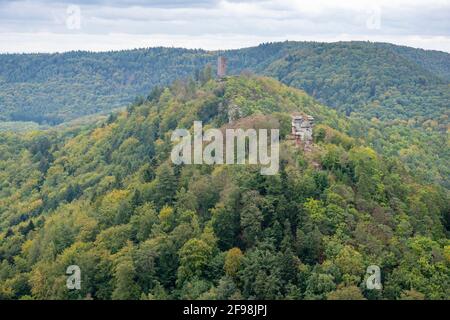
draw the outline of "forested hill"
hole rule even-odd
[[[198,79],[204,76],[200,71],[209,62],[215,70],[217,55],[222,54],[229,58],[229,73],[238,74],[246,70],[275,77],[285,83],[302,89],[325,104],[348,114],[354,112],[367,119],[376,118],[385,120],[402,119],[416,125],[445,130],[448,120],[449,101],[450,57],[448,53],[410,48],[381,43],[355,42],[325,43],[301,42],[284,42],[280,43],[263,44],[257,47],[221,52],[212,52],[171,48],[155,48],[103,53],[73,52],[58,54],[26,54],[0,55],[0,120],[33,121],[40,123],[55,124],[84,115],[110,110],[127,104],[140,95],[146,97],[153,87],[166,85],[177,79],[194,76]]]
[[[153,86],[171,83],[176,79],[192,76],[197,69],[201,69],[212,59],[207,59],[209,55],[204,52],[181,49],[154,48],[127,51],[98,53],[80,52],[71,52],[60,54],[44,54],[0,55],[0,120],[31,121],[41,123],[56,124],[85,115],[111,110],[117,107],[122,107],[133,101],[137,96],[147,94]]]
[[[418,49],[413,48],[404,46],[399,46],[391,44],[385,43],[378,44],[378,46],[387,48],[397,53],[403,57],[421,66],[425,69],[431,72],[448,81],[450,81],[450,67],[448,53],[437,51]]]
[[[347,114],[355,113],[365,118],[377,118],[383,120],[401,119],[421,124],[426,123],[437,129],[446,130],[450,113],[450,96],[449,81],[441,75],[448,77],[448,68],[450,68],[450,54],[444,54],[440,55],[431,53],[426,59],[421,59],[419,55],[424,55],[425,51],[415,50],[413,54],[410,48],[403,48],[390,45],[359,43],[342,43],[331,45],[312,45],[308,47],[291,51],[281,58],[276,60],[264,69],[264,73],[275,77],[289,85],[303,89],[323,103]],[[429,123],[431,118],[436,123]],[[445,64],[445,68],[440,67]]]
[[[412,160],[415,174],[426,164],[409,157],[407,152],[387,154],[402,145],[401,134],[374,122],[361,126],[361,121],[345,117],[322,105],[302,91],[288,87],[270,78],[239,76],[220,81],[178,81],[164,90],[154,90],[147,99],[90,127],[17,134],[0,132],[0,299],[449,299],[450,289],[449,191],[412,174],[408,166]],[[174,128],[191,128],[194,120],[202,120],[205,126],[220,128],[227,124],[229,107],[240,109],[238,123],[247,128],[280,128],[280,172],[272,176],[262,176],[257,166],[227,165],[173,165],[169,158],[173,144],[169,141]],[[303,112],[315,116],[314,145],[307,153],[287,139],[292,112]],[[77,264],[82,270],[82,290],[68,290],[66,286],[66,267]],[[381,267],[383,290],[369,290],[365,284],[369,264]],[[375,142],[386,154],[382,154],[370,147]],[[384,134],[393,135],[397,139],[385,139]]]

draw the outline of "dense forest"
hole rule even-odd
[[[0,120],[27,121],[53,125],[85,115],[108,111],[118,107],[123,107],[140,95],[157,85],[168,84],[176,79],[186,77],[206,64],[204,56],[205,52],[181,49],[159,48],[115,52],[91,53],[85,52],[71,52],[59,54],[22,54],[0,55]]]
[[[450,275],[448,138],[436,128],[418,128],[401,119],[403,113],[391,121],[345,115],[324,105],[303,91],[285,85],[274,79],[250,75],[232,76],[223,81],[212,80],[210,67],[190,79],[152,90],[125,110],[90,124],[22,133],[0,132],[0,298],[5,299],[450,299]],[[229,107],[240,109],[238,123],[248,128],[275,127],[280,129],[280,173],[272,176],[261,176],[258,166],[226,165],[173,165],[170,160],[171,134],[175,128],[191,128],[194,120],[202,120],[206,128],[227,126]],[[242,67],[254,63],[251,50],[274,51],[281,56],[258,66],[272,72],[286,71],[286,78],[293,79],[289,66],[300,64],[302,54],[281,57],[290,46],[311,46],[302,42],[262,46],[242,51]],[[314,143],[307,153],[287,138],[292,112],[302,112],[315,116]],[[67,290],[65,269],[72,264],[80,266],[82,273],[82,290]],[[365,283],[368,265],[381,266],[383,290],[367,290]],[[416,88],[442,85],[444,77],[430,75]],[[392,84],[374,74],[375,96]],[[441,104],[437,103],[430,114],[437,123],[442,124]],[[361,112],[369,106],[359,104],[366,96],[361,93],[354,102]],[[323,99],[329,88],[321,85],[314,96]],[[338,92],[334,97],[343,99],[343,107],[348,108],[352,102]],[[411,114],[421,118],[421,108],[410,104]],[[143,52],[104,53],[105,57],[145,53]],[[415,57],[396,59],[396,72],[403,69],[399,63]],[[336,72],[336,85],[349,86]],[[230,59],[231,70],[238,70],[237,62]],[[95,54],[70,53],[76,58]],[[13,77],[19,83],[25,79],[18,73]],[[374,50],[392,50],[377,44]],[[342,62],[342,71],[349,72],[348,65]],[[304,77],[316,68],[304,69]],[[395,79],[401,82],[404,75],[397,74]],[[435,63],[429,60],[421,70]],[[44,87],[48,75],[42,74]],[[189,61],[194,72],[197,64]],[[386,104],[395,101],[386,96]],[[299,87],[305,80],[296,80]],[[309,59],[313,65],[319,60]]]
[[[393,50],[389,50],[384,46],[368,45],[364,43],[338,44],[331,47],[316,45],[290,53],[281,59],[275,61],[266,68],[265,73],[276,77],[287,84],[304,90],[328,106],[347,114],[352,114],[368,119],[374,118],[382,120],[402,119],[415,124],[433,127],[437,130],[446,131],[449,123],[450,107],[449,103],[450,99],[449,81],[442,78],[433,69],[427,70],[425,64],[420,65]],[[450,55],[447,54],[446,65],[450,66]]]
[[[323,43],[309,42],[266,43],[253,48],[217,52],[169,48],[153,48],[101,53],[75,52],[48,54],[0,54],[0,121],[30,121],[46,125],[54,125],[84,115],[108,111],[132,102],[138,96],[145,96],[151,87],[168,85],[177,79],[187,78],[196,72],[197,80],[202,77],[200,70],[209,62],[214,70],[218,54],[227,56],[230,74],[239,74],[244,71],[275,77],[284,83],[304,90],[319,101],[348,115],[353,114],[366,119],[372,118],[386,120],[400,119],[408,121],[409,125],[428,128],[445,132],[448,124],[450,92],[449,88],[450,70],[450,55],[444,52],[430,51],[381,43],[356,42]]]

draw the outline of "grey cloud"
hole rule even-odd
[[[41,32],[69,34],[105,35],[115,33],[139,35],[158,35],[194,37],[207,35],[211,37],[227,35],[235,37],[282,38],[291,35],[302,36],[333,37],[344,34],[357,38],[368,35],[377,37],[416,36],[424,37],[439,36],[448,37],[450,28],[450,1],[432,0],[431,4],[426,2],[399,0],[380,0],[380,28],[368,29],[367,22],[371,14],[371,5],[377,1],[362,1],[350,0],[343,2],[320,0],[305,1],[281,0],[158,0],[151,1],[137,0],[120,1],[116,0],[48,0],[26,1],[0,1],[0,33],[26,33]],[[69,4],[79,5],[81,9],[82,28],[78,30],[67,30],[65,22],[68,15],[66,11]]]

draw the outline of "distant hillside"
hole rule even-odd
[[[407,59],[419,65],[425,69],[433,73],[447,81],[450,81],[450,71],[449,54],[445,52],[429,50],[410,48],[412,47],[401,46],[385,43],[381,43],[377,46],[387,48],[393,51]]]
[[[269,66],[265,67],[263,73],[277,77],[280,81],[295,87],[302,88],[325,104],[349,115],[354,113],[369,119],[373,117],[384,120],[401,119],[415,121],[421,124],[431,119],[436,120],[445,130],[450,112],[450,94],[447,71],[450,66],[450,54],[439,53],[381,44],[370,44],[362,42],[349,42],[351,43],[321,44],[314,44],[290,50],[283,57],[272,62]],[[445,64],[447,69],[440,67]],[[438,127],[437,123],[432,125]]]
[[[180,49],[153,48],[147,49],[104,53],[72,52],[60,54],[0,55],[0,120],[33,121],[40,123],[56,124],[85,115],[109,110],[126,105],[139,95],[148,94],[153,86],[168,84],[176,79],[191,76],[196,69],[202,68],[209,61],[205,52]]]
[[[223,53],[171,48],[154,48],[102,53],[74,52],[59,54],[18,54],[0,55],[0,120],[33,121],[43,124],[55,124],[89,114],[105,111],[128,104],[138,95],[147,96],[153,87],[167,85],[176,79],[199,76],[199,71],[209,62],[215,70],[217,55],[222,54],[229,58],[229,73],[238,74],[245,70],[276,77],[285,83],[302,89],[327,105],[347,113],[356,112],[366,118],[403,119],[421,124],[431,119],[438,123],[426,122],[427,127],[444,128],[448,120],[449,101],[450,55],[442,52],[429,51],[380,43],[356,42],[338,43],[284,42],[280,43],[263,44],[257,47],[227,51]]]

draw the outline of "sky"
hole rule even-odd
[[[62,0],[10,1],[0,0],[0,53],[35,52],[61,52],[75,50],[106,51],[158,46],[196,48],[211,50],[239,48],[253,46],[266,42],[290,40],[332,42],[336,41],[365,40],[376,42],[387,42],[421,48],[450,52],[450,0],[241,0],[122,0],[98,0],[68,1]]]

